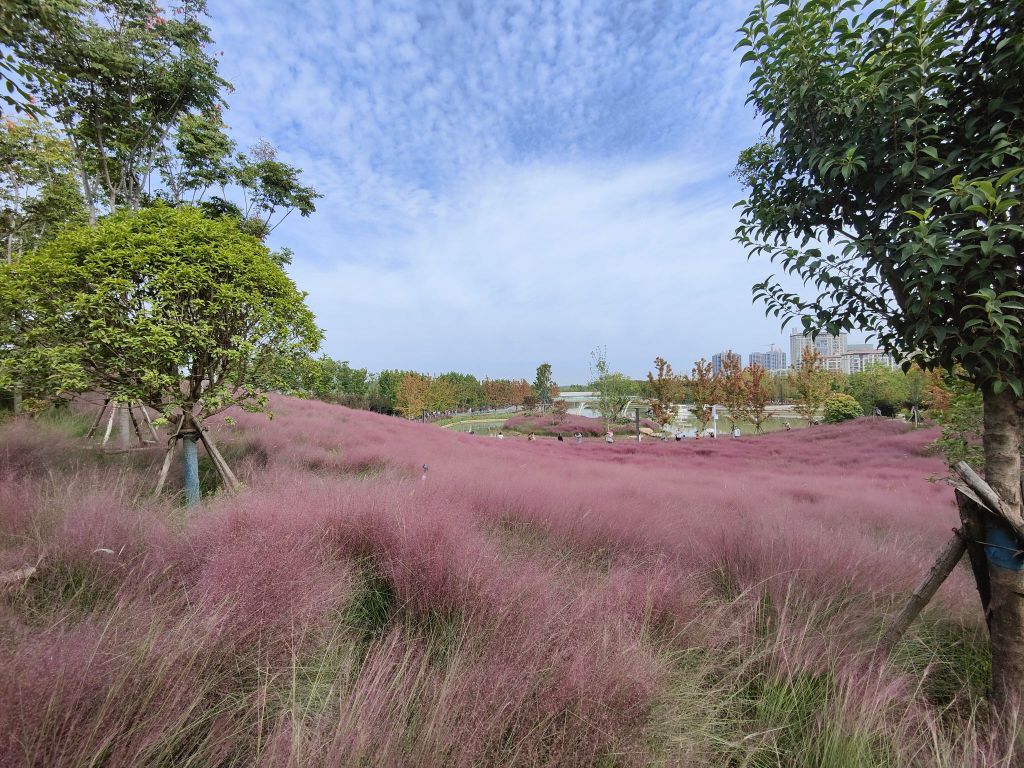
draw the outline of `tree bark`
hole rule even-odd
[[[992,701],[998,717],[1011,719],[1024,701],[1024,558],[1015,551],[1024,548],[1024,544],[1001,522],[991,518],[986,521],[986,553],[989,565],[990,596],[989,611],[990,640],[992,659]],[[998,394],[991,391],[984,392],[984,424],[983,439],[986,481],[1000,497],[1004,505],[1019,516],[1021,512],[1021,433],[1019,400],[1008,389]]]

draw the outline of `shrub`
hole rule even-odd
[[[824,420],[829,423],[837,423],[853,419],[863,415],[861,406],[856,399],[849,395],[841,393],[835,393],[826,399],[824,405]]]

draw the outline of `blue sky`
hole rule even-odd
[[[771,271],[765,263],[749,263],[731,238],[741,191],[729,174],[740,150],[758,138],[758,122],[745,102],[746,75],[733,48],[750,0],[519,2],[235,2],[213,0],[209,8],[224,75],[236,86],[226,118],[241,145],[267,137],[324,196],[311,219],[290,218],[274,233],[275,245],[290,245],[297,254],[291,272],[326,330],[326,353],[372,370],[394,367],[530,378],[539,362],[552,362],[556,382],[585,381],[591,348],[605,345],[611,367],[641,377],[662,354],[680,371],[726,347],[747,354],[785,340],[776,322],[751,303],[750,286]]]

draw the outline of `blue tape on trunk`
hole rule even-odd
[[[989,563],[994,566],[1008,570],[1019,571],[1024,570],[1024,554],[1020,550],[1020,545],[1016,538],[999,526],[986,525],[986,543],[985,550]]]

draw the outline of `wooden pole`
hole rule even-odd
[[[956,472],[964,482],[978,497],[983,504],[993,513],[1002,519],[1009,526],[1019,539],[1024,540],[1024,521],[1019,513],[1006,505],[995,491],[965,462],[961,460],[954,468]]]
[[[985,537],[985,517],[990,514],[970,490],[962,487],[958,487],[954,490],[962,525],[962,530],[966,540],[967,550],[986,621],[989,617],[989,605],[991,590],[987,558],[984,547]]]
[[[165,483],[169,470],[173,456],[175,445],[180,436],[181,429],[184,423],[184,414],[179,421],[178,425],[174,433],[170,436],[162,467],[159,474],[157,484],[154,492],[154,496],[159,496]]]
[[[95,434],[106,410],[107,406],[110,401],[110,398],[105,398],[97,415],[95,420],[87,434],[87,438],[92,438]]]
[[[236,491],[242,486],[215,445],[212,439],[201,425],[197,424],[199,436],[211,458],[226,487],[231,491]]]
[[[128,400],[126,402],[119,404],[117,408],[119,425],[118,429],[120,446],[122,451],[126,452],[131,449],[131,441],[130,439],[131,429],[130,408]]]
[[[145,446],[147,441],[143,437],[138,421],[135,416],[133,411],[133,407],[131,403],[128,403],[126,407],[127,409],[129,418],[136,435],[139,441],[140,445]]]
[[[144,403],[140,401],[139,406],[145,421],[153,438],[154,443],[159,441],[159,437],[155,428],[148,414],[148,411]]]
[[[101,446],[105,447],[111,434],[115,415],[117,408],[116,404],[111,404],[111,411]]]
[[[176,434],[169,439],[163,463],[158,477],[158,481],[154,492],[154,496],[160,496],[167,477],[173,456],[174,449],[178,439],[178,435]]]
[[[933,564],[927,575],[908,600],[902,609],[886,628],[878,646],[878,651],[884,655],[888,655],[910,625],[928,603],[962,557],[967,548],[967,543],[962,532],[958,529],[947,543]]]

